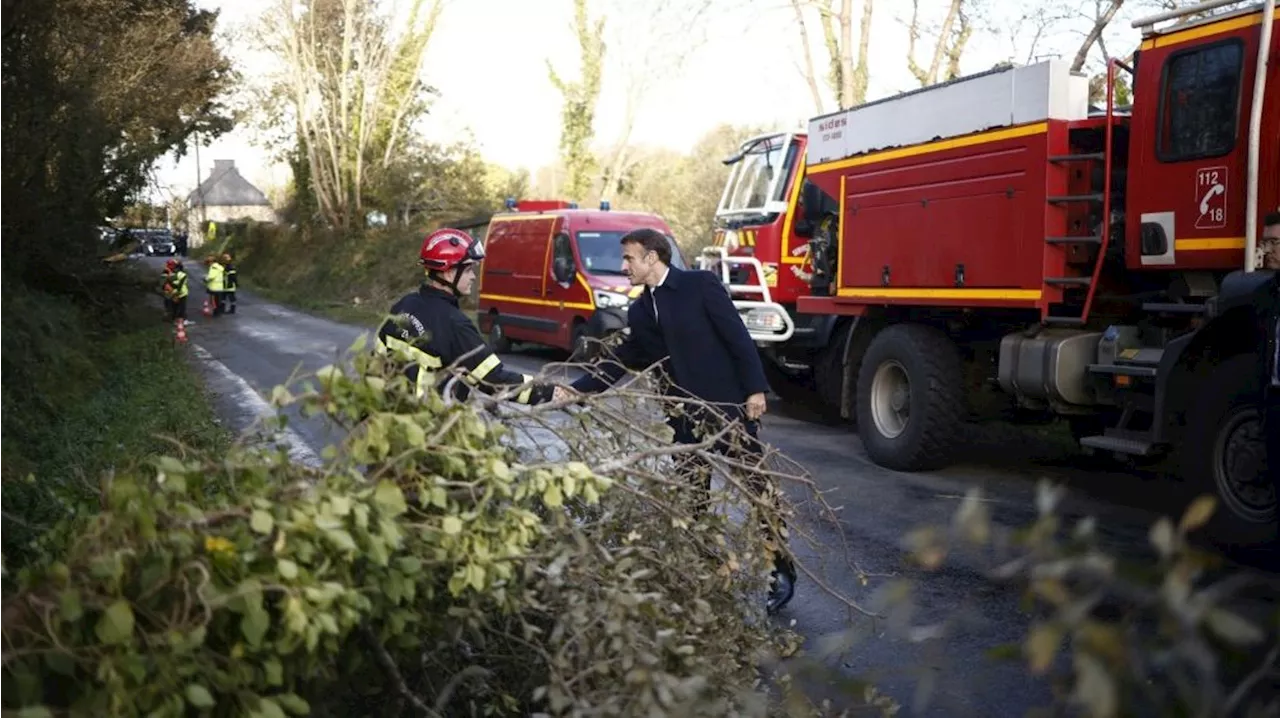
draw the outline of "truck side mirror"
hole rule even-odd
[[[575,272],[574,262],[572,256],[560,255],[554,258],[552,268],[553,277],[560,283],[565,284],[572,282]]]
[[[816,228],[823,217],[823,209],[825,205],[825,196],[817,186],[803,179],[801,195],[802,210],[795,219],[794,232],[797,236],[808,238],[813,236]]]
[[[825,195],[816,185],[806,180],[802,187],[801,198],[804,209],[802,217],[811,227],[819,222],[822,218],[825,201]]]

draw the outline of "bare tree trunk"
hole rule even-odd
[[[790,0],[794,10],[801,40],[804,63],[805,78],[809,87],[815,106],[816,113],[820,115],[824,113],[824,106],[812,59],[810,42],[800,0]]]
[[[265,46],[283,61],[298,130],[306,137],[306,156],[317,205],[326,222],[335,226],[348,226],[362,217],[368,185],[391,164],[413,107],[421,98],[422,83],[418,75],[427,45],[442,6],[442,0],[415,0],[407,21],[378,15],[378,8],[362,0],[279,0],[259,32]],[[432,3],[424,28],[421,22],[423,2]]]
[[[951,5],[942,21],[942,26],[938,31],[938,37],[933,46],[933,55],[926,70],[915,61],[915,45],[920,39],[920,0],[911,0],[911,23],[906,32],[906,65],[922,88],[937,84],[942,72],[942,60],[947,59],[947,79],[959,77],[960,71],[960,59],[973,33],[973,29],[965,12],[965,0],[951,0]]]
[[[961,10],[958,21],[959,27],[955,39],[947,50],[947,56],[948,60],[946,80],[953,80],[960,76],[960,61],[965,47],[972,33],[972,27],[966,14]]]
[[[1078,50],[1071,66],[1072,72],[1078,72],[1082,70],[1094,43],[1100,40],[1105,30],[1123,4],[1125,0],[1107,0],[1107,6],[1096,15],[1095,23]]]
[[[833,0],[824,0],[824,4],[817,5],[823,31],[824,42],[828,58],[828,83],[835,97],[838,109],[843,109],[847,107],[843,98],[844,77],[846,68],[841,61],[841,50],[840,43],[833,20],[835,14],[832,8]]]
[[[869,84],[869,67],[868,58],[873,12],[873,0],[863,0],[863,11],[861,21],[858,52],[858,62],[852,72],[853,78],[852,87],[851,106],[865,103]]]
[[[614,199],[617,195],[622,177],[629,167],[630,153],[630,141],[634,128],[643,92],[637,88],[629,93],[625,112],[623,129],[613,152],[612,158],[604,176],[601,199]]]
[[[964,24],[953,40],[953,28],[962,14],[961,11],[965,0],[951,0],[950,6],[941,26],[928,69],[921,67],[915,59],[916,44],[920,37],[919,0],[913,0],[913,10],[908,32],[907,66],[922,87],[937,84],[942,66],[943,57],[947,57],[949,68],[954,67],[957,75],[959,71],[959,60],[970,33],[967,29],[967,19],[960,21]]]
[[[854,104],[853,98],[854,92],[852,35],[852,0],[842,0],[839,17],[840,29],[840,62],[843,69],[840,91],[841,104],[842,108],[849,107]]]
[[[601,177],[601,198],[613,199],[618,195],[623,179],[634,164],[635,153],[631,145],[633,133],[649,94],[660,80],[680,71],[691,55],[701,47],[702,41],[698,35],[712,17],[709,13],[714,0],[651,0],[633,24],[624,13],[616,27],[627,27],[625,41],[618,43],[624,58],[630,57],[631,61],[624,60],[627,101],[623,125]]]

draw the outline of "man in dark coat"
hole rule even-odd
[[[639,369],[661,362],[670,380],[666,394],[699,401],[697,408],[688,406],[668,417],[678,443],[699,443],[701,430],[713,434],[729,422],[742,421],[747,434],[746,446],[717,445],[717,449],[744,457],[759,458],[763,452],[757,438],[759,417],[767,410],[765,394],[769,389],[759,354],[725,288],[711,272],[682,270],[671,265],[671,247],[666,237],[655,229],[637,229],[622,237],[622,269],[634,286],[646,286],[643,293],[628,309],[629,336],[610,358],[603,359],[587,374],[573,383],[572,389],[584,393],[599,393],[618,381],[629,367]],[[771,614],[786,604],[794,594],[795,569],[779,548],[775,554],[775,566],[768,607]],[[700,472],[704,492],[709,490],[710,472]]]

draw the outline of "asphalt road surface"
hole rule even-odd
[[[1030,678],[1021,665],[1002,664],[985,656],[987,648],[1023,639],[1029,621],[1015,591],[985,578],[976,562],[960,560],[927,575],[911,566],[901,540],[913,527],[947,524],[970,487],[981,487],[995,523],[1012,529],[1034,521],[1037,478],[1047,477],[1073,487],[1062,512],[1069,516],[1096,515],[1112,548],[1130,555],[1145,554],[1148,528],[1161,512],[1179,514],[1157,477],[1086,466],[1084,459],[1030,433],[974,436],[964,462],[946,471],[906,474],[879,468],[867,458],[855,433],[846,427],[816,424],[774,399],[761,437],[806,466],[831,505],[841,507],[839,524],[809,519],[805,527],[825,548],[797,547],[800,557],[841,593],[867,602],[889,575],[918,580],[919,623],[965,611],[969,620],[945,641],[917,644],[891,635],[884,622],[861,617],[802,576],[794,600],[778,617],[791,622],[816,646],[826,637],[852,632],[858,638],[828,662],[846,675],[870,679],[903,704],[903,715],[958,716],[1019,716],[1050,701],[1048,685]],[[189,314],[196,323],[189,331],[193,354],[203,367],[223,421],[239,432],[270,410],[262,397],[296,374],[337,362],[358,336],[372,328],[341,324],[261,300],[241,289],[237,314],[216,318],[200,316],[202,266],[188,261],[193,278]],[[293,417],[283,439],[299,461],[318,461],[318,453],[341,438],[321,420]],[[535,374],[546,361],[563,361],[563,355],[537,349],[503,355],[505,363],[517,370]],[[932,698],[923,710],[914,710],[913,698],[921,676],[932,676]],[[864,586],[850,562],[873,576]],[[839,701],[832,687],[819,684],[814,688]],[[145,260],[158,268],[163,260]]]

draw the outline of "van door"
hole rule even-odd
[[[574,322],[586,323],[594,309],[590,292],[581,271],[569,232],[561,230],[553,238],[547,275],[547,298],[556,311],[559,324],[556,336],[556,346],[566,349],[572,348]]]
[[[491,227],[483,271],[484,280],[481,295],[481,310],[486,313],[496,312],[505,337],[513,340],[545,343],[556,334],[557,322],[549,315],[545,293],[545,278],[550,236],[557,220],[554,216],[511,217]]]

